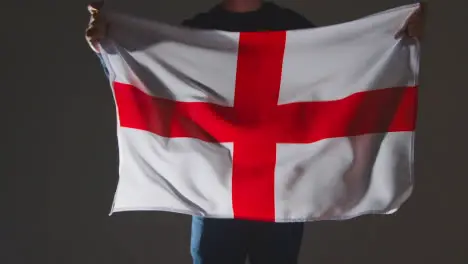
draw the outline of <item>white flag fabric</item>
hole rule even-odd
[[[395,212],[410,196],[413,186],[413,142],[416,122],[419,61],[418,41],[394,38],[395,34],[418,5],[407,5],[345,23],[320,28],[267,32],[227,32],[215,30],[197,30],[174,26],[115,13],[109,13],[110,28],[109,37],[100,43],[101,55],[108,72],[117,110],[120,175],[112,212],[152,210],[173,212],[214,218],[243,219],[276,222],[300,222],[322,220],[344,220],[367,214],[389,214]]]

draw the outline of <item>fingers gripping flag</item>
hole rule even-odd
[[[395,212],[409,197],[413,186],[413,141],[416,121],[419,60],[419,49],[415,40],[395,39],[394,35],[418,5],[401,7],[349,22],[322,28],[273,32],[245,33],[187,29],[117,14],[108,14],[111,25],[108,38],[101,43],[101,55],[109,74],[118,116],[118,140],[120,156],[120,175],[112,212],[144,210],[166,211],[217,218],[230,218],[282,222],[326,220],[343,220],[366,214],[386,214]]]

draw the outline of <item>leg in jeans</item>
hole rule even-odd
[[[246,221],[225,219],[213,219],[197,217],[193,217],[192,222],[191,252],[193,258],[194,264],[245,264],[247,253],[247,246],[248,230]]]
[[[304,223],[268,223],[256,222],[252,224],[252,230],[255,230],[249,238],[249,257],[251,264],[297,264],[302,241],[304,227]]]

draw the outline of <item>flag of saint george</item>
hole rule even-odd
[[[278,222],[329,220],[342,220],[373,213],[386,214],[395,212],[410,196],[413,186],[413,144],[416,120],[419,61],[419,47],[417,41],[393,37],[417,5],[410,5],[393,9],[349,22],[320,28],[269,32],[229,32],[182,28],[114,13],[108,14],[111,25],[109,35],[101,44],[101,55],[108,71],[116,104],[118,120],[118,140],[120,156],[120,177],[112,212],[144,210],[166,211],[217,218],[231,218]]]

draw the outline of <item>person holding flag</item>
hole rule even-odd
[[[274,223],[229,219],[213,219],[194,216],[192,223],[191,253],[195,264],[242,264],[249,257],[251,264],[297,264],[301,245],[304,223]],[[207,12],[196,15],[190,19],[183,21],[183,25],[191,28],[220,30],[237,32],[256,31],[273,31],[311,28],[316,26],[301,15],[289,9],[281,7],[273,3],[256,0],[225,0]],[[99,55],[99,50],[96,44],[105,37],[109,26],[105,18],[100,12],[104,2],[99,2],[88,5],[91,18],[86,33],[86,39],[91,49]],[[400,31],[395,33],[395,37],[405,37],[421,39],[423,37],[425,5],[421,4],[419,9],[410,16]]]

